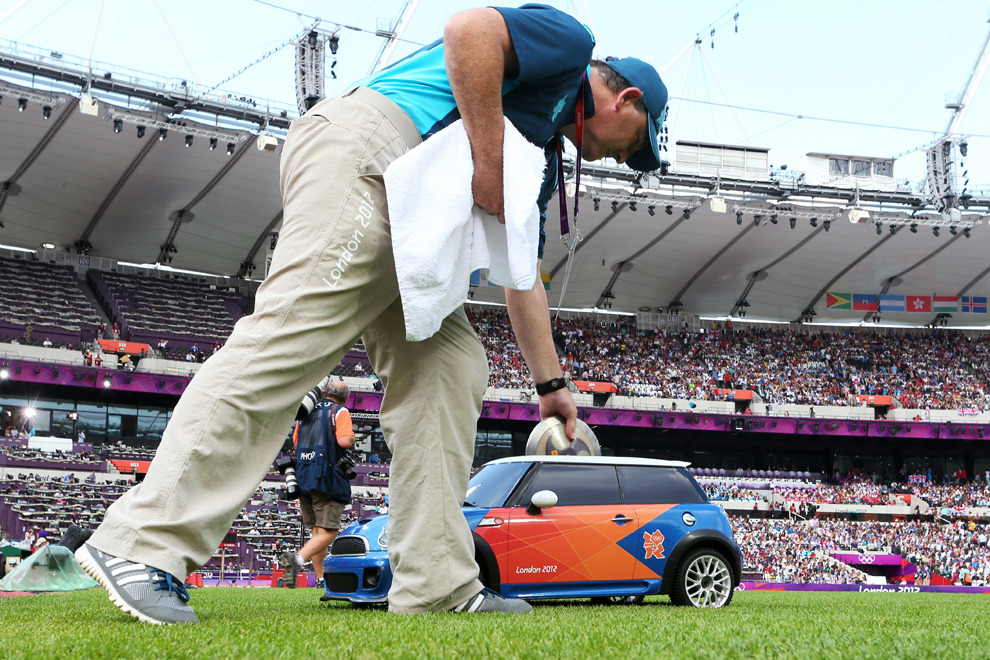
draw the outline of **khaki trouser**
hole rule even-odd
[[[281,184],[284,201],[284,220],[269,276],[257,292],[255,313],[239,321],[224,348],[203,365],[178,403],[144,482],[135,486],[108,510],[105,520],[89,542],[99,550],[164,570],[182,578],[208,561],[242,507],[267,472],[284,441],[303,394],[331,370],[361,335],[386,390],[379,418],[393,457],[390,475],[390,558],[393,574],[389,605],[393,611],[408,613],[442,610],[465,600],[481,589],[470,531],[460,509],[466,493],[482,396],[488,380],[486,355],[461,308],[445,319],[438,334],[422,342],[407,342],[396,280],[382,173],[389,163],[420,141],[414,126],[395,106],[376,93],[361,89],[351,95],[324,101],[293,123],[282,154]]]

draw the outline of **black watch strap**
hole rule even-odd
[[[540,396],[545,395],[564,388],[567,386],[567,380],[563,377],[557,377],[543,383],[536,384],[536,393]]]

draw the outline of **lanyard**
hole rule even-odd
[[[579,192],[583,146],[583,134],[585,115],[585,95],[588,77],[586,71],[583,76],[580,91],[577,99],[575,113],[575,124],[577,157],[575,167],[575,183],[576,189],[574,203],[574,212],[573,217],[575,226],[576,240],[580,240],[580,235],[577,229],[577,220],[579,209]],[[568,243],[569,227],[563,163],[563,136],[556,141],[556,152],[558,164],[558,170],[557,174],[560,210],[560,224],[561,240],[573,249],[573,245]]]

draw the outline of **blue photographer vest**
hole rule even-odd
[[[296,468],[296,475],[301,493],[320,491],[335,501],[346,503],[351,500],[350,483],[336,466],[339,454],[334,421],[340,406],[322,400],[310,415],[297,425]]]

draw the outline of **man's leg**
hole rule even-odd
[[[386,389],[379,417],[392,455],[389,483],[389,556],[393,577],[389,595],[390,610],[404,614],[446,610],[481,591],[472,537],[461,509],[467,489],[482,398],[488,382],[488,365],[484,349],[461,308],[447,317],[436,335],[420,342],[406,342],[401,305],[398,300],[362,335],[372,362]]]
[[[332,369],[362,331],[398,295],[380,170],[407,149],[395,129],[367,104],[347,99],[331,99],[293,125],[283,153],[282,171],[285,218],[269,277],[256,294],[256,313],[238,322],[225,347],[201,368],[178,404],[145,481],[129,491],[108,510],[105,520],[86,546],[110,556],[161,569],[179,580],[208,560],[241,507],[268,470],[284,439],[302,395]]]
[[[330,499],[320,491],[311,491],[300,496],[300,508],[304,525],[311,528],[311,537],[297,553],[288,550],[279,560],[285,570],[286,584],[294,588],[297,572],[302,570],[307,561],[312,560],[317,580],[322,581],[324,573],[323,561],[327,554],[328,548],[338,534],[344,504]]]
[[[312,536],[303,547],[299,553],[304,562],[312,560],[314,570],[317,580],[323,580],[324,574],[324,567],[323,563],[327,555],[329,546],[331,545],[338,534],[339,530],[335,529],[328,529],[321,527],[314,527],[312,530]]]

